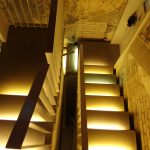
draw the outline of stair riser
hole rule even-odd
[[[103,96],[120,96],[120,91],[119,86],[115,85],[105,85],[91,84],[85,84],[85,94],[88,95]]]
[[[116,84],[116,76],[112,75],[99,75],[95,74],[91,75],[89,74],[85,74],[85,83],[89,83],[102,84]]]
[[[101,96],[86,96],[86,109],[88,110],[92,110],[107,111],[124,111],[124,102],[123,97],[112,97],[108,96],[110,97],[105,96],[107,97]]]
[[[96,129],[113,130],[129,130],[130,128],[129,118],[129,114],[125,112],[112,112],[96,111],[87,111],[87,128],[92,129]]]
[[[113,67],[107,67],[103,66],[105,67],[101,66],[102,67],[98,66],[84,66],[84,73],[95,74],[113,74]]]
[[[88,130],[88,143],[89,147],[88,150],[101,150],[99,149],[106,150],[137,150],[136,143],[136,139],[135,132],[133,131],[115,131],[99,130]]]

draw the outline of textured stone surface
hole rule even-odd
[[[81,33],[76,27],[76,26],[79,22],[88,25],[88,27],[86,31],[89,37],[90,39],[91,37],[90,36],[96,33],[97,32],[91,33],[93,34],[89,33],[93,30],[93,26],[92,25],[90,25],[94,23],[96,27],[97,28],[101,29],[102,25],[104,24],[108,25],[107,26],[106,30],[104,27],[102,34],[100,35],[95,35],[95,38],[106,38],[109,40],[111,40],[113,34],[116,29],[117,26],[121,15],[125,5],[126,1],[127,0],[106,0],[108,1],[102,0],[65,0],[64,15],[65,13],[65,22],[66,30],[70,29],[70,26],[74,26],[75,33],[70,32],[70,36],[72,36],[72,34],[78,38],[79,36],[76,36],[75,32],[80,32],[80,36],[83,37],[87,37],[88,36],[84,33]],[[103,37],[100,36],[103,34]],[[88,29],[91,28],[91,30]],[[69,32],[67,31],[66,31],[67,33]]]
[[[50,5],[51,1],[47,0],[28,0],[30,1],[23,0],[17,1],[19,0],[9,0],[8,2],[4,0],[5,1],[0,1],[0,7],[4,13],[9,23],[9,24],[14,25],[32,26],[34,25],[34,26],[47,25],[48,23],[50,9]]]
[[[101,39],[105,38],[107,40],[111,40],[112,37],[115,31],[122,13],[127,0],[73,0],[64,0],[65,4],[64,5],[64,15],[66,32],[65,37],[73,41],[81,37],[84,38],[97,38]],[[18,1],[12,0],[13,1],[8,1],[8,3],[5,1],[0,1],[0,6],[2,9],[10,25],[11,24],[22,26],[45,26],[48,24],[50,4],[51,1],[47,0],[31,0],[27,1],[22,0]],[[105,28],[104,26],[105,23]],[[80,29],[82,28],[83,30]]]
[[[150,22],[148,22],[145,28],[140,32],[139,36],[143,41],[148,48],[150,49]]]
[[[122,84],[124,88],[124,94],[128,101],[128,104],[129,112],[133,114],[134,116],[134,123],[136,131],[140,132],[141,133],[142,149],[145,150],[149,150],[150,148],[150,104],[150,78],[149,74],[146,73],[143,68],[139,66],[139,65],[136,61],[132,56],[131,54],[130,54],[122,66],[120,70],[117,70],[117,74],[119,75],[120,79],[120,84]]]

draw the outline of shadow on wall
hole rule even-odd
[[[33,28],[29,30],[28,28],[16,28],[12,26],[10,26],[7,42],[2,44],[2,50],[0,54],[0,83],[1,85],[0,94],[8,94],[13,92],[17,93],[21,88],[21,93],[25,96],[28,92],[36,75],[38,70],[42,63],[47,63],[46,60],[44,50],[45,50],[44,46],[45,46],[46,29],[35,29]]]

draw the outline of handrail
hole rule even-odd
[[[7,148],[21,149],[22,145],[23,142],[29,126],[30,121],[34,111],[36,105],[39,97],[40,92],[46,76],[49,66],[48,64],[43,64],[41,68],[40,68],[29,92],[28,96],[27,96],[25,101],[18,118],[15,124],[8,141],[6,147]]]
[[[79,48],[80,62],[80,83],[81,99],[81,127],[82,143],[82,150],[88,150],[88,139],[87,126],[87,122],[86,107],[86,103],[85,92],[84,77],[84,61],[83,50],[83,46],[81,43]]]

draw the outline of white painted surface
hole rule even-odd
[[[144,0],[135,0],[137,1],[133,0],[129,0],[126,6],[126,8],[125,8],[119,23],[116,31],[112,39],[112,42],[110,43],[115,44],[120,44],[122,40],[125,35],[127,30],[130,30],[128,26],[127,28],[127,23],[128,19],[134,12],[138,10],[139,6],[142,5],[142,4]],[[134,30],[134,26],[131,31],[130,32]]]
[[[148,21],[149,23],[150,17],[150,9],[146,14],[144,18],[142,20],[138,28],[134,34],[132,38],[123,52],[119,58],[115,65],[115,68],[118,68],[118,71],[120,69],[125,60],[127,55],[128,55],[132,48],[132,47],[135,43],[139,33],[140,33],[145,26]]]

